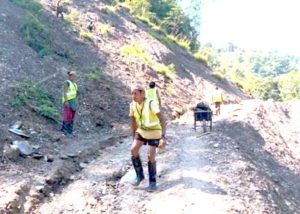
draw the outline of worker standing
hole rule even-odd
[[[130,111],[129,115],[131,118],[131,125],[132,135],[134,140],[131,149],[131,157],[134,168],[137,176],[136,181],[132,184],[135,186],[139,186],[140,183],[145,179],[143,169],[142,162],[139,153],[140,148],[144,145],[148,145],[148,163],[149,181],[149,185],[147,191],[151,192],[156,190],[156,159],[155,161],[156,149],[158,147],[164,147],[166,143],[166,122],[164,116],[161,111],[157,103],[145,97],[145,90],[141,84],[137,84],[131,88],[131,93],[132,101],[130,105]]]
[[[223,99],[222,92],[218,89],[220,88],[216,87],[214,92],[213,95],[212,101],[215,105],[215,115],[220,115],[221,107],[222,101],[223,103]]]
[[[76,83],[77,78],[76,73],[75,71],[69,71],[68,74],[68,79],[65,84],[64,86],[63,95],[62,101],[64,106],[63,113],[63,121],[61,130],[63,131],[66,136],[72,136],[73,134],[73,126],[76,110],[76,100],[78,89],[78,87]]]

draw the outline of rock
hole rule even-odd
[[[49,162],[53,162],[54,161],[54,157],[51,155],[45,155],[44,158],[45,161]]]
[[[17,161],[19,158],[20,153],[18,148],[7,144],[5,144],[3,151],[3,156],[7,158],[12,161]]]
[[[65,155],[69,157],[71,158],[74,158],[78,156],[78,155],[70,153],[69,153]]]
[[[89,165],[85,163],[81,163],[78,165],[82,168],[85,168]]]
[[[34,150],[32,146],[30,145],[28,141],[13,141],[12,145],[19,149],[21,155],[25,155],[26,156],[30,155],[34,153]]]
[[[22,126],[22,122],[21,121],[17,121],[9,128],[14,129],[20,129]]]
[[[19,129],[11,128],[7,130],[22,137],[26,138],[30,138],[30,136],[23,131]]]

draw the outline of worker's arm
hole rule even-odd
[[[134,138],[136,130],[137,130],[137,124],[135,119],[132,115],[130,118],[131,118],[131,127],[132,137]]]
[[[165,149],[166,143],[166,120],[164,114],[161,112],[160,111],[157,115],[160,121],[162,129],[162,138],[160,140],[159,144],[159,148],[163,149],[164,147]]]
[[[160,122],[162,129],[162,136],[165,137],[166,135],[166,120],[164,114],[161,112],[160,111],[157,115],[160,121]]]
[[[159,103],[160,107],[162,106],[161,99],[160,95],[158,90],[156,91]]]

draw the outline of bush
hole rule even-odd
[[[141,60],[144,64],[149,65],[153,64],[149,54],[145,51],[143,49],[139,44],[135,43],[132,44],[123,46],[121,49],[121,53],[127,56],[133,57],[133,58]]]
[[[174,43],[173,41],[172,41],[167,37],[163,34],[159,32],[153,31],[155,30],[150,30],[149,33],[151,35],[167,47],[171,49],[173,49],[175,44]]]
[[[52,96],[48,94],[46,89],[45,88],[34,85],[32,81],[25,81],[19,85],[14,88],[15,92],[15,95],[10,102],[10,104],[14,107],[18,107],[24,105],[26,105],[36,112],[40,115],[55,121],[59,122],[60,115],[59,111],[55,108],[54,104],[54,100]]]
[[[77,22],[79,21],[80,16],[78,12],[74,10],[72,10],[71,13],[65,16],[65,21],[66,23],[71,25],[73,26],[77,26]]]
[[[98,32],[103,35],[106,34],[108,34],[110,31],[111,26],[108,24],[98,24],[97,29]]]
[[[300,99],[300,71],[293,71],[289,73],[281,75],[279,79],[279,84],[280,94],[283,100],[287,100]]]
[[[207,57],[203,56],[200,52],[198,52],[193,55],[196,60],[201,63],[202,63],[207,66],[208,65],[207,61]]]
[[[190,51],[190,46],[191,42],[189,40],[185,39],[181,39],[176,37],[172,35],[167,35],[167,39],[168,38],[175,43],[180,47],[187,51]]]
[[[42,9],[42,6],[34,0],[9,0],[13,3],[21,7],[26,9],[32,13],[35,14],[39,14]]]
[[[86,32],[82,32],[84,31],[80,32],[80,37],[86,39],[91,40],[93,37],[92,33]]]
[[[27,44],[34,50],[38,53],[40,57],[43,57],[49,55],[53,53],[53,51],[50,45],[49,32],[44,26],[35,16],[30,13],[27,13],[21,27],[21,33],[23,34],[26,44]]]
[[[161,73],[167,77],[167,78],[172,79],[174,78],[175,70],[174,64],[170,64],[167,66],[163,64],[159,63],[157,64],[152,67],[156,72]]]
[[[217,79],[221,81],[225,79],[224,75],[220,72],[218,71],[214,71],[214,73],[213,71],[211,75]]]

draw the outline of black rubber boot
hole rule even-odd
[[[139,156],[137,157],[133,157],[132,155],[132,163],[134,167],[137,177],[135,182],[131,185],[135,186],[139,186],[140,184],[144,179],[145,178],[144,175],[142,164],[141,160]]]
[[[70,124],[64,121],[62,125],[62,130],[66,136],[67,135],[68,135],[70,131],[69,125]]]
[[[147,189],[148,192],[152,192],[156,190],[157,189],[156,182],[156,162],[152,163],[149,160],[148,164],[149,178],[149,185]]]
[[[65,128],[65,122],[63,120],[62,125],[60,131],[64,132]]]
[[[72,121],[72,122],[70,122],[69,132],[72,136],[73,132],[73,123],[75,121]]]

